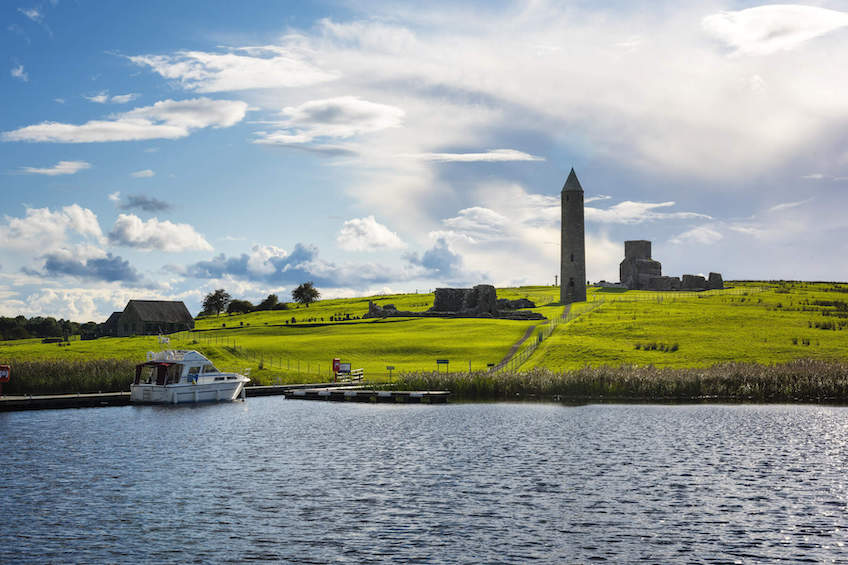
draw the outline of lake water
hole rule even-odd
[[[184,407],[125,407],[0,414],[0,562],[236,562],[270,560],[306,563],[348,562],[450,563],[680,562],[848,562],[848,490],[848,408],[801,406],[691,406],[511,404],[391,405],[336,404],[267,397],[240,403]]]

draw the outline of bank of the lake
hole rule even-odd
[[[556,372],[538,368],[522,372],[475,372],[467,373],[425,372],[402,374],[392,386],[413,390],[448,390],[458,400],[506,400],[525,399],[590,401],[595,400],[710,401],[714,402],[745,401],[774,403],[797,402],[848,403],[848,362],[803,359],[784,363],[767,365],[755,363],[724,363],[702,368],[661,368],[649,366],[586,367],[572,371]]]
[[[586,367],[576,370],[556,372],[538,368],[526,371],[418,372],[401,373],[389,382],[365,382],[366,386],[384,389],[411,390],[445,390],[451,392],[454,400],[519,400],[632,401],[745,401],[775,403],[793,402],[848,403],[848,362],[801,359],[785,363],[767,364],[751,363],[723,363],[701,368],[676,368],[634,365]],[[13,381],[3,386],[4,395],[67,394],[128,391],[135,363],[117,358],[69,361],[49,360],[23,362],[15,365]]]

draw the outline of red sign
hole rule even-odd
[[[0,365],[0,383],[9,382],[10,378],[11,370],[10,366],[6,365]]]
[[[339,358],[334,358],[333,361],[333,371],[334,373],[338,373],[340,369],[341,362]]]

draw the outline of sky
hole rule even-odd
[[[8,0],[0,5],[0,105],[0,315],[46,315],[99,323],[132,298],[182,300],[196,313],[205,294],[218,288],[255,303],[273,292],[286,301],[296,285],[310,279],[326,298],[428,290],[441,286],[553,284],[559,269],[560,189],[573,166],[586,193],[587,279],[616,281],[625,239],[649,239],[666,275],[722,273],[725,279],[848,280],[848,2],[769,4],[742,2],[394,2],[166,1]]]

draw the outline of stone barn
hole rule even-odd
[[[180,301],[130,300],[125,309],[117,319],[117,331],[115,335],[123,337],[134,335],[155,335],[160,333],[165,334],[194,329],[194,320],[184,303]]]

